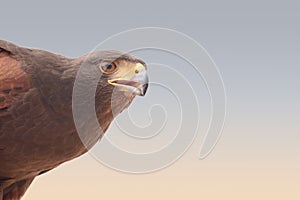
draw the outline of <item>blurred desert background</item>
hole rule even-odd
[[[70,199],[74,200],[85,199],[174,199],[206,199],[210,200],[229,199],[233,200],[244,199],[266,199],[279,200],[284,199],[295,200],[300,199],[300,99],[299,86],[300,62],[299,58],[300,50],[300,3],[296,1],[232,1],[200,1],[196,2],[152,1],[145,2],[135,1],[114,2],[88,1],[80,2],[55,0],[45,2],[30,0],[16,3],[11,1],[1,2],[0,38],[11,41],[19,45],[44,49],[67,56],[74,57],[87,53],[99,43],[111,35],[131,28],[147,26],[157,26],[174,29],[186,33],[204,46],[218,66],[225,83],[228,103],[226,121],[222,136],[213,152],[205,160],[198,160],[199,148],[204,139],[201,134],[185,155],[171,166],[153,173],[138,175],[122,173],[103,166],[88,154],[67,163],[35,180],[23,199],[30,200]],[[131,105],[137,109],[139,101]]]

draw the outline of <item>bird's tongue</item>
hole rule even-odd
[[[123,85],[128,85],[133,87],[138,88],[140,87],[140,83],[134,81],[126,80],[116,80],[115,83]]]

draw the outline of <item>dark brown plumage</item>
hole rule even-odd
[[[114,118],[118,114],[128,106],[136,95],[144,95],[147,88],[146,66],[144,62],[130,55],[114,51],[97,51],[78,58],[68,58],[45,51],[20,47],[8,42],[0,40],[0,190],[4,200],[20,199],[32,181],[35,177],[52,169],[64,162],[68,161],[83,154],[100,139],[102,135],[107,129]],[[102,75],[98,83],[95,98],[95,109],[102,133],[90,131],[85,139],[84,146],[75,128],[72,111],[72,94],[74,82],[79,68],[84,65],[90,72],[84,75],[85,79],[81,82],[89,84],[89,79]],[[113,109],[111,105],[115,105]]]

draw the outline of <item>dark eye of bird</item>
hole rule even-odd
[[[106,64],[106,69],[109,70],[113,67],[111,66],[113,65],[109,64],[107,66]]]
[[[109,64],[104,65],[101,67],[103,72],[107,74],[111,74],[111,73],[115,72],[116,68],[117,68],[115,64],[111,63]]]

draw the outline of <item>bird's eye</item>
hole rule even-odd
[[[111,74],[115,72],[117,68],[117,66],[113,63],[108,63],[110,64],[105,64],[102,66],[101,67],[102,72],[106,74]]]

